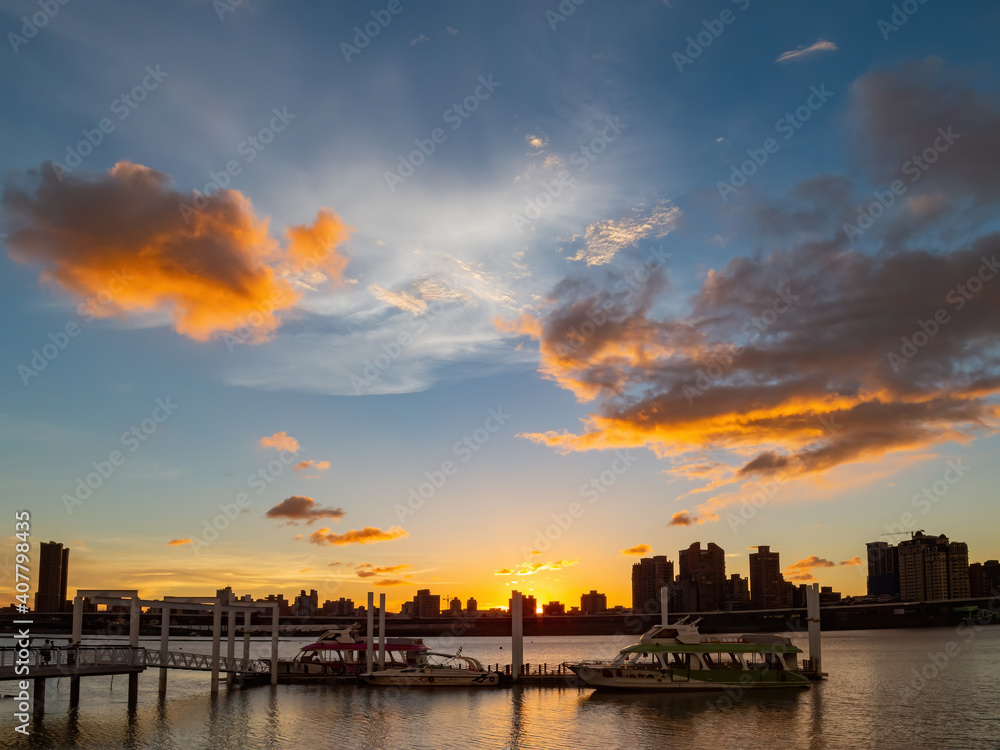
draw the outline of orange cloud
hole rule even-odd
[[[811,573],[812,569],[819,568],[836,567],[837,564],[829,560],[814,555],[798,561],[787,566],[785,576],[785,580],[807,582],[816,580]],[[841,565],[852,564],[852,561],[846,561]],[[860,564],[860,558],[852,558],[857,560]]]
[[[494,575],[507,575],[526,576],[533,575],[540,572],[552,570],[558,570],[570,566],[578,564],[578,561],[572,560],[557,560],[559,561],[526,563],[514,569],[506,568],[502,568],[494,572]]]
[[[373,583],[374,586],[379,587],[386,587],[406,585],[413,585],[412,582],[401,579],[382,579]]]
[[[702,524],[706,522],[718,520],[718,516],[715,513],[707,512],[700,514],[692,514],[688,509],[674,513],[667,525],[670,526],[689,526],[693,524]]]
[[[408,564],[400,564],[392,566],[374,566],[369,563],[364,563],[355,570],[358,577],[364,578],[395,573],[410,569],[412,566]]]
[[[333,534],[329,528],[322,528],[309,535],[309,542],[317,544],[345,545],[350,544],[366,544],[405,538],[409,536],[405,530],[398,526],[393,526],[386,530],[375,527],[366,527],[360,530],[350,530],[342,534]]]
[[[293,467],[295,471],[303,472],[309,470],[314,471],[318,473],[305,475],[305,478],[319,478],[324,472],[330,468],[330,463],[326,461],[313,460],[311,459],[300,462]]]
[[[840,566],[859,566],[865,564],[863,560],[860,557],[856,556],[850,559],[839,563]]]
[[[188,538],[184,538],[180,539],[173,539],[166,543],[170,546],[178,546],[188,544],[193,544],[192,539]]]
[[[177,333],[203,342],[230,332],[242,342],[257,343],[267,340],[282,323],[282,314],[296,307],[301,297],[295,274],[305,270],[308,259],[325,278],[340,280],[346,261],[336,250],[351,230],[331,212],[323,208],[311,227],[290,227],[284,246],[270,236],[268,218],[258,218],[249,199],[236,190],[222,190],[210,196],[171,190],[168,176],[143,165],[122,161],[103,174],[65,173],[49,164],[29,174],[24,185],[4,190],[3,205],[11,232],[6,243],[15,262],[42,265],[41,283],[59,290],[80,305],[77,311],[92,318],[126,318],[134,314],[166,314]]]
[[[317,506],[314,499],[306,496],[290,496],[266,512],[264,517],[273,518],[283,518],[290,519],[290,523],[302,520],[308,525],[320,518],[331,518],[339,521],[346,514],[342,508],[325,508]]]
[[[621,550],[621,554],[625,555],[644,556],[648,554],[652,551],[652,547],[647,544],[641,544]]]
[[[294,438],[282,431],[277,432],[270,436],[262,437],[258,440],[258,445],[263,448],[272,448],[281,451],[287,451],[293,453],[297,452],[300,446],[299,442]]]

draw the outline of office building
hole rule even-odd
[[[969,565],[970,579],[970,596],[974,598],[993,597],[1000,595],[1000,561],[994,560],[989,560],[984,563],[975,563]]]
[[[673,562],[668,560],[666,556],[661,555],[648,558],[643,558],[632,565],[632,611],[637,614],[652,613],[660,613],[660,592],[663,585],[674,589],[674,569]]]
[[[552,601],[542,606],[542,613],[544,616],[565,615],[565,605],[557,601]]]
[[[750,606],[750,598],[749,579],[734,573],[725,581],[725,591],[724,596],[725,608],[731,610],[748,609]]]
[[[913,533],[911,539],[899,543],[898,548],[901,598],[907,601],[921,601],[970,598],[970,582],[967,544],[960,542],[950,542],[945,535],[936,536],[925,535],[922,530]]]
[[[63,612],[72,610],[72,606],[67,600],[67,595],[69,548],[64,548],[62,544],[51,541],[47,543],[40,543],[38,563],[38,586],[35,597],[35,612]]]
[[[725,596],[725,551],[714,543],[709,543],[706,549],[702,550],[699,542],[694,542],[685,550],[678,551],[678,580],[680,600],[674,608],[685,612],[704,612],[722,609]]]
[[[441,613],[440,602],[440,595],[432,595],[429,589],[418,590],[412,601],[410,613],[413,617],[422,618],[439,617]]]
[[[749,554],[750,568],[750,585],[751,605],[752,609],[772,609],[791,605],[784,605],[788,594],[780,568],[779,553],[770,551],[769,546],[757,546],[756,552]]]
[[[605,594],[599,593],[594,589],[589,592],[581,595],[580,613],[584,615],[593,615],[602,614],[607,611],[607,598]]]
[[[867,542],[867,595],[872,596],[891,596],[900,594],[900,578],[898,548],[883,541]]]
[[[470,597],[467,601],[466,606],[466,611],[471,613],[472,612],[478,612],[478,601],[474,598]]]

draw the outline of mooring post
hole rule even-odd
[[[374,620],[374,592],[369,591],[367,597],[367,613],[366,648],[366,671],[369,673],[373,672],[374,660],[374,642],[373,638]]]
[[[820,599],[819,594],[819,584],[815,583],[807,587],[807,612],[809,647],[809,658],[817,678],[822,679],[821,648]]]
[[[79,645],[82,638],[83,610],[83,597],[78,594],[74,597],[74,604],[72,622],[72,643]]]
[[[167,675],[168,671],[166,665],[168,658],[170,621],[170,608],[164,601],[161,605],[160,659],[161,666],[159,670],[159,691],[160,695],[165,694],[167,685]]]
[[[141,619],[141,600],[136,592],[130,597],[129,632],[129,644],[131,652],[131,666],[137,666],[139,638]],[[129,711],[134,711],[137,705],[139,672],[133,671],[128,674],[128,697],[127,706]]]
[[[36,677],[32,679],[34,684],[33,695],[33,718],[38,719],[44,715],[45,701],[45,686],[46,678],[42,677]]]
[[[276,602],[272,604],[272,632],[271,655],[271,685],[274,686],[278,684],[278,651],[280,624],[280,615],[279,606]]]
[[[661,623],[662,626],[667,626],[669,623],[669,586],[662,586],[660,590]]]
[[[519,591],[512,591],[511,606],[510,610],[511,618],[512,648],[512,678],[515,683],[520,680],[523,657],[523,624],[522,597]]]
[[[70,689],[69,704],[70,708],[74,708],[78,707],[80,699],[80,677],[77,673],[70,676]]]
[[[245,662],[249,662],[250,656],[250,643],[251,621],[251,609],[244,610],[243,627],[244,631],[243,642],[243,658]]]
[[[233,667],[233,661],[235,658],[235,641],[236,613],[236,609],[229,609],[227,620],[227,658],[229,662],[230,671]],[[231,686],[233,679],[233,672],[229,671],[226,678],[227,686]]]
[[[385,593],[380,593],[379,598],[379,655],[378,662],[380,671],[385,668],[385,658],[386,636],[385,632],[386,624],[386,615],[385,611],[386,601],[386,597]]]
[[[218,693],[218,687],[220,664],[220,645],[221,637],[222,605],[221,598],[217,596],[215,602],[213,609],[213,621],[211,659],[211,694],[215,697]]]

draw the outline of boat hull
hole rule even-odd
[[[406,670],[391,670],[359,675],[359,680],[362,684],[377,686],[405,686],[438,687],[452,686],[467,687],[490,687],[499,685],[499,675],[495,672],[474,672],[456,669],[427,670],[408,669]]]
[[[805,676],[796,672],[769,670],[723,670],[631,669],[622,669],[609,666],[569,665],[570,669],[588,685],[597,688],[623,690],[677,692],[761,689],[788,689],[809,687],[811,683]]]

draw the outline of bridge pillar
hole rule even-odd
[[[230,661],[230,666],[232,666],[232,661],[235,657],[235,640],[236,618],[237,613],[235,609],[228,610],[227,625],[227,657]],[[233,672],[229,671],[226,677],[227,686],[231,686],[233,681]]]
[[[72,642],[78,645],[82,638],[83,614],[83,597],[77,594],[74,598],[72,621]]]
[[[32,679],[34,684],[33,693],[33,718],[39,719],[44,715],[45,701],[45,688],[46,678],[42,677],[36,677]]]
[[[218,688],[220,661],[220,648],[222,609],[220,597],[216,597],[213,609],[212,648],[211,653],[212,662],[211,677],[211,695],[215,697],[218,693]]]
[[[271,604],[272,610],[272,632],[271,655],[271,686],[278,685],[278,646],[279,642],[280,614],[278,603]]]
[[[128,711],[133,712],[136,710],[138,697],[139,672],[130,672],[128,675],[128,698],[127,705]]]
[[[512,679],[515,683],[520,681],[523,657],[523,606],[522,595],[516,590],[511,592],[511,604],[510,608],[512,647]]]
[[[168,657],[170,620],[170,607],[164,602],[161,606],[160,659],[160,665],[166,665]],[[159,670],[159,694],[165,694],[167,685],[167,675],[168,671],[165,666],[161,666]]]
[[[80,675],[70,675],[70,691],[69,702],[70,708],[74,708],[78,707],[80,699]]]

